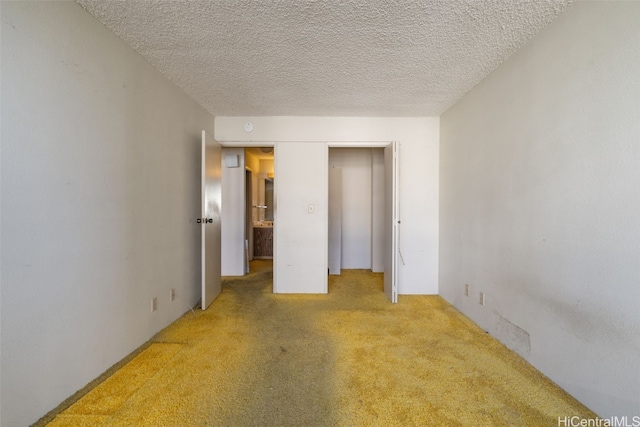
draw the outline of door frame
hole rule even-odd
[[[222,146],[224,148],[251,148],[274,147],[274,169],[277,161],[277,157],[275,153],[275,149],[276,145],[273,141],[269,142],[259,141],[218,141]],[[253,221],[252,210],[247,210],[248,203],[253,204],[251,198],[253,194],[245,194],[246,201],[244,210],[245,222],[245,233],[247,225],[249,226],[249,236],[245,236],[245,240],[249,240],[249,245],[250,261],[253,257]],[[247,172],[250,172],[253,177],[257,173],[251,168],[246,165],[246,150],[243,154],[244,160],[243,162],[245,171],[243,180],[245,180],[243,188],[246,190],[247,186]],[[273,260],[274,266],[276,261],[275,240],[276,239],[275,234],[277,211],[274,209],[274,247]],[[274,200],[277,196],[277,179],[274,183]],[[245,275],[249,272],[249,267],[248,264],[245,268]],[[275,276],[274,274],[273,285],[275,288]],[[253,187],[253,180],[250,185]],[[244,247],[244,241],[242,243]]]
[[[392,303],[397,303],[399,283],[398,255],[400,246],[399,237],[400,232],[399,209],[399,189],[400,159],[398,150],[400,143],[395,141],[360,141],[354,142],[343,141],[339,142],[327,142],[328,148],[386,148],[390,147],[394,152],[394,164],[392,184],[395,195],[392,199],[392,210],[395,217],[387,221],[384,217],[385,224],[385,228],[383,232],[386,236],[388,230],[392,237],[392,248],[388,248],[386,244],[382,251],[386,253],[384,264],[387,265],[386,256],[390,256],[391,267],[390,278],[385,270],[385,292]],[[385,182],[389,178],[385,175]],[[385,243],[389,240],[385,237]],[[387,292],[389,286],[391,292]],[[385,204],[385,211],[388,209]],[[392,227],[390,231],[387,227]],[[329,168],[329,162],[326,167]],[[329,196],[327,193],[327,201]],[[329,237],[327,234],[327,241]],[[395,244],[395,251],[393,248]]]

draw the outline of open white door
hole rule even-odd
[[[399,168],[398,167],[398,142],[393,142],[384,148],[384,175],[385,199],[384,203],[385,207],[384,224],[385,250],[384,261],[384,291],[386,295],[392,303],[397,303],[398,295],[398,271],[397,267],[399,232],[399,206],[397,193]]]
[[[202,135],[202,175],[201,179],[202,203],[202,215],[198,221],[201,225],[202,291],[201,307],[204,311],[221,292],[221,173],[221,154],[222,146],[203,130]]]

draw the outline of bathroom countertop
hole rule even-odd
[[[254,223],[253,226],[253,228],[273,228],[273,224],[262,224]]]

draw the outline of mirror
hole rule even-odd
[[[258,194],[259,203],[258,221],[274,221],[274,178],[261,178],[259,181],[259,189]]]
[[[274,221],[274,178],[266,178],[265,181],[265,204],[267,207],[265,211],[265,221]]]

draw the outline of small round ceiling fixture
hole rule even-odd
[[[244,128],[245,132],[249,133],[253,131],[254,129],[254,127],[252,123],[251,122],[247,122],[244,124]]]

